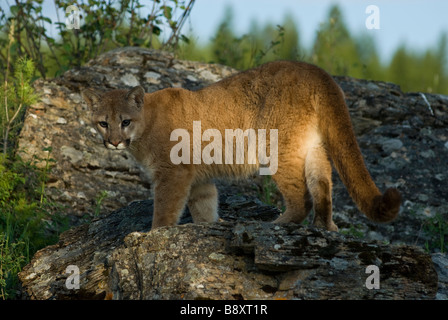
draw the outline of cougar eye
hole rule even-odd
[[[131,121],[132,120],[123,120],[122,123],[122,127],[126,127],[130,125]]]
[[[104,121],[101,121],[98,123],[101,127],[106,128],[108,127],[108,123]]]

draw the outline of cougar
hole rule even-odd
[[[271,161],[275,153],[277,163],[272,177],[283,197],[287,209],[273,223],[301,223],[313,209],[315,226],[334,231],[338,229],[332,218],[332,163],[352,198],[360,210],[371,220],[377,222],[388,222],[397,217],[401,203],[401,194],[396,188],[390,188],[381,193],[369,174],[355,136],[343,92],[330,75],[318,67],[302,62],[276,61],[234,75],[196,91],[179,88],[169,88],[146,94],[141,86],[126,90],[113,90],[103,94],[87,89],[82,92],[82,96],[91,109],[93,124],[102,136],[105,145],[108,149],[119,150],[127,149],[148,171],[152,178],[154,205],[152,228],[175,225],[187,204],[194,222],[213,222],[218,220],[218,195],[216,186],[213,182],[215,178],[247,178],[266,164],[267,157],[250,157],[249,148],[254,152],[253,143],[258,139],[258,156],[265,148],[270,150]],[[244,156],[225,145],[229,140],[227,134],[229,129],[243,131]],[[268,132],[275,132],[278,138],[274,141]],[[260,132],[255,139],[249,132]]]

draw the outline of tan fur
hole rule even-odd
[[[89,89],[83,91],[83,97],[93,110],[93,123],[103,136],[106,147],[113,149],[128,149],[151,173],[154,186],[154,211],[153,228],[176,224],[184,207],[188,205],[195,222],[211,222],[217,220],[217,191],[210,179],[217,178],[245,178],[258,170],[260,164],[248,164],[246,155],[244,164],[173,164],[170,158],[170,149],[179,142],[170,140],[170,135],[173,130],[180,128],[186,129],[193,138],[193,121],[201,121],[202,133],[207,129],[218,129],[224,135],[225,129],[278,129],[278,168],[273,178],[284,198],[287,210],[275,222],[279,223],[302,222],[314,206],[314,224],[329,230],[338,230],[332,220],[331,179],[331,160],[352,197],[362,212],[373,221],[382,222],[391,221],[397,216],[401,201],[400,193],[394,188],[389,189],[382,195],[368,173],[355,137],[342,91],[330,76],[320,68],[305,63],[281,61],[269,63],[257,68],[240,73],[195,92],[182,89],[169,88],[146,95],[140,86],[129,90],[114,90],[105,94],[99,94]],[[268,133],[266,151],[271,146]],[[129,125],[123,127],[123,120],[130,120]],[[107,123],[107,128],[100,127],[100,123]],[[208,143],[202,142],[203,149]]]

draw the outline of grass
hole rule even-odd
[[[366,236],[365,235],[363,231],[362,232],[363,226],[359,224],[355,225],[352,225],[352,223],[348,229],[341,230],[340,233],[345,235],[352,236],[358,239],[362,239]]]
[[[263,179],[261,187],[262,188],[260,196],[261,200],[265,203],[269,205],[275,205],[274,201],[274,197],[276,193],[278,193],[277,187],[272,179],[273,178],[269,175],[265,175],[267,176],[263,176]]]
[[[425,233],[429,239],[425,243],[425,248],[427,252],[436,252],[447,253],[448,227],[448,219],[441,214],[437,213],[432,217],[428,218],[423,224],[422,228]]]
[[[39,169],[32,163],[25,163],[18,156],[12,161],[1,154],[0,159],[0,288],[0,299],[14,298],[17,292],[18,280],[17,274],[30,260],[36,251],[57,241],[60,233],[68,228],[68,219],[54,212],[58,208],[45,197],[45,184],[48,178],[50,158],[46,159],[48,165],[43,169]]]
[[[109,196],[108,192],[105,190],[101,190],[97,195],[95,199],[95,206],[94,213],[94,217],[98,217],[100,214],[102,205],[104,200]]]
[[[54,213],[56,206],[45,198],[45,189],[52,163],[51,148],[47,149],[49,155],[44,159],[34,158],[33,162],[24,162],[16,153],[17,138],[23,125],[23,115],[27,107],[41,98],[32,85],[35,69],[33,61],[27,58],[19,58],[14,62],[10,57],[14,40],[14,24],[12,20],[6,49],[7,57],[4,82],[0,85],[0,127],[1,139],[0,168],[0,299],[10,299],[15,298],[18,286],[18,273],[34,254],[38,250],[57,241],[60,233],[68,227],[68,219]],[[42,170],[37,168],[36,163],[44,161],[45,165]],[[10,74],[10,65],[14,71]]]

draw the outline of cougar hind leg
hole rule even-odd
[[[318,227],[324,228],[330,231],[338,231],[338,228],[332,219],[332,196],[331,192],[332,188],[332,181],[331,177],[332,173],[332,167],[325,149],[321,144],[318,144],[310,148],[307,154],[305,162],[305,174],[307,187],[313,200],[314,216],[314,225]]]
[[[312,207],[312,203],[310,195],[308,191],[305,179],[305,164],[303,159],[295,159],[288,162],[284,159],[281,163],[275,175],[273,175],[273,179],[282,195],[286,206],[286,211],[273,222],[276,223],[301,223],[308,215]]]

